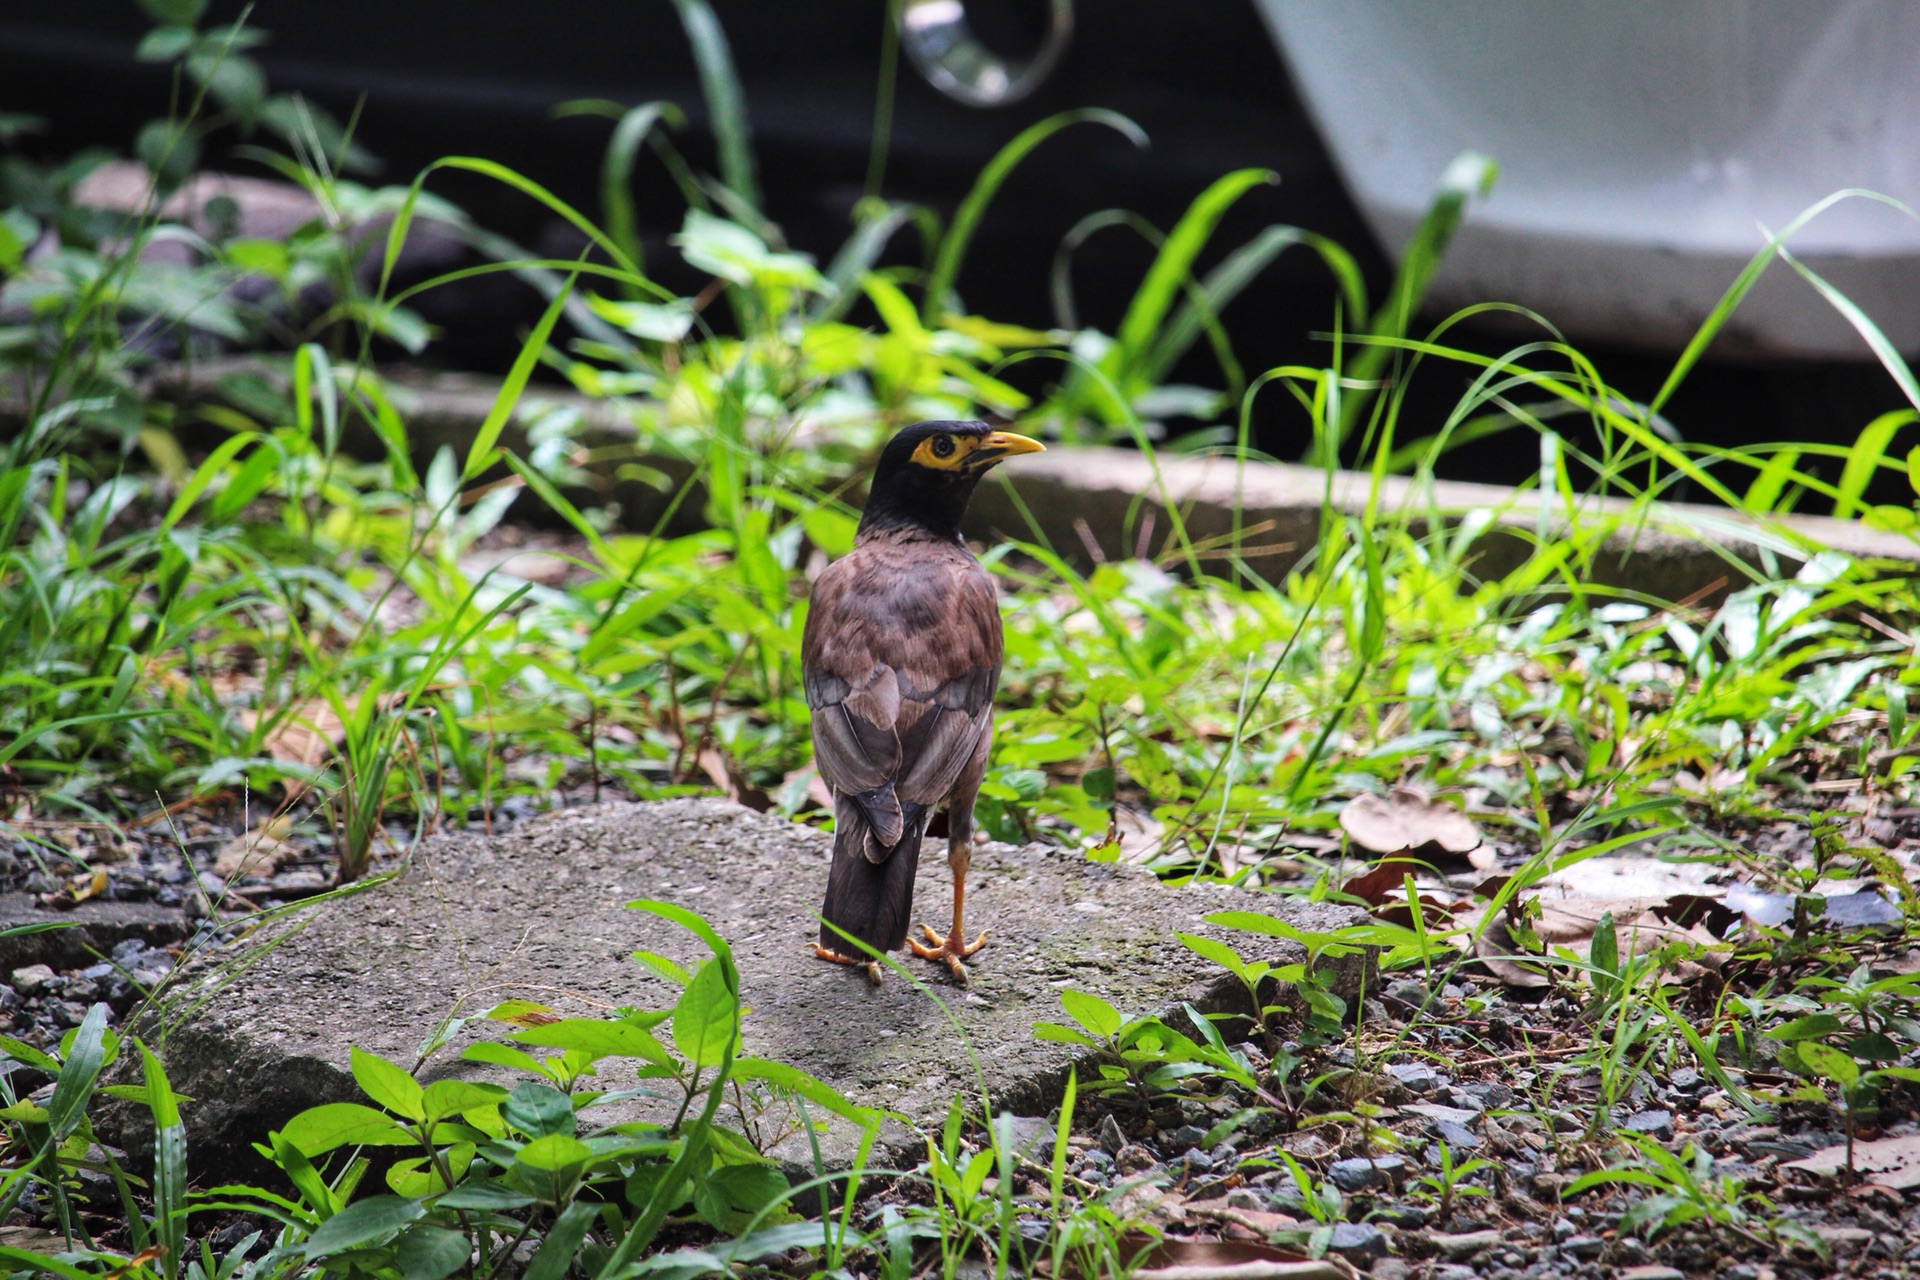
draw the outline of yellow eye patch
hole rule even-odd
[[[929,437],[918,445],[910,461],[918,465],[939,470],[958,470],[978,443],[978,438],[942,433]]]

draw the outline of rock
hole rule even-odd
[[[1484,1139],[1473,1133],[1465,1125],[1449,1120],[1437,1120],[1432,1122],[1430,1131],[1436,1140],[1445,1142],[1453,1153],[1476,1150],[1484,1146]]]
[[[1554,1242],[1558,1244],[1564,1243],[1579,1234],[1579,1227],[1570,1220],[1564,1217],[1558,1217],[1551,1223],[1551,1232]]]
[[[20,996],[31,997],[41,994],[58,981],[58,974],[47,964],[35,964],[14,969],[10,977],[10,984]]]
[[[1674,1071],[1667,1081],[1671,1088],[1683,1092],[1692,1092],[1702,1087],[1703,1077],[1700,1071],[1691,1067],[1684,1067]]]
[[[1341,1223],[1333,1225],[1326,1252],[1363,1267],[1375,1259],[1386,1257],[1390,1251],[1389,1243],[1380,1228],[1369,1223]]]
[[[1198,1146],[1205,1140],[1207,1130],[1195,1124],[1184,1124],[1172,1131],[1167,1138],[1167,1147],[1172,1150],[1179,1151]]]
[[[1472,1258],[1484,1250],[1498,1246],[1502,1238],[1498,1230],[1479,1230],[1460,1234],[1430,1233],[1426,1237],[1443,1256],[1454,1262],[1462,1262]]]
[[[1663,1109],[1652,1109],[1635,1113],[1626,1120],[1624,1127],[1628,1131],[1646,1134],[1661,1140],[1672,1138],[1674,1131],[1674,1119],[1671,1112]]]
[[[1561,1248],[1573,1256],[1584,1260],[1598,1257],[1605,1247],[1606,1241],[1599,1237],[1582,1235],[1569,1238],[1561,1243]]]
[[[176,1008],[197,1010],[168,1033],[161,1051],[175,1089],[196,1099],[194,1153],[212,1171],[224,1157],[251,1168],[250,1144],[306,1106],[359,1097],[346,1070],[350,1043],[409,1066],[441,1020],[476,1013],[509,994],[544,1000],[563,1016],[595,1016],[610,1006],[669,1009],[680,988],[630,961],[636,947],[696,965],[707,951],[688,931],[624,904],[640,898],[663,900],[697,912],[732,946],[740,972],[746,1052],[802,1068],[860,1102],[900,1113],[921,1130],[938,1128],[955,1096],[978,1097],[984,1082],[994,1111],[1040,1114],[1057,1103],[1068,1065],[1087,1056],[1033,1036],[1034,1021],[1064,1021],[1058,990],[1067,985],[1111,1001],[1129,1015],[1156,1011],[1180,1025],[1184,1001],[1204,1012],[1244,1007],[1244,987],[1171,937],[1176,928],[1227,939],[1247,957],[1299,963],[1305,952],[1291,944],[1206,926],[1201,915],[1228,908],[1283,914],[1304,931],[1324,932],[1366,919],[1358,908],[1297,903],[1222,886],[1163,887],[1149,872],[1046,847],[977,846],[968,885],[969,925],[994,931],[963,991],[943,971],[909,957],[902,963],[933,995],[895,974],[875,989],[858,970],[818,962],[809,953],[828,861],[829,837],[805,826],[713,799],[653,804],[610,804],[557,812],[496,836],[464,831],[422,840],[405,875],[291,913],[248,936],[257,958],[235,974],[218,954],[178,977]],[[517,1075],[459,1060],[462,1045],[512,1028],[473,1020],[419,1074],[517,1081]],[[943,926],[950,900],[943,845],[927,846],[915,917]],[[888,1125],[874,1159],[912,1161],[920,1146],[909,1127]],[[820,1138],[823,1157],[844,1165],[858,1136],[838,1121]],[[638,1099],[607,1107],[601,1123],[671,1116]],[[1336,986],[1354,993],[1371,959],[1359,953],[1331,973]],[[803,1133],[775,1152],[812,1165]]]
[[[1874,1232],[1865,1228],[1846,1226],[1817,1226],[1814,1232],[1837,1254],[1853,1253],[1862,1250],[1876,1238]]]
[[[1458,1100],[1464,1097],[1472,1102],[1460,1101],[1458,1105],[1475,1110],[1495,1110],[1507,1107],[1514,1101],[1514,1091],[1506,1085],[1495,1082],[1470,1082],[1453,1085],[1449,1092]]]
[[[1010,1142],[1014,1153],[1044,1166],[1050,1163],[1053,1143],[1057,1135],[1057,1124],[1042,1117],[1008,1116],[996,1118],[995,1124],[1004,1141]]]
[[[1327,1176],[1339,1190],[1350,1194],[1390,1186],[1405,1174],[1406,1162],[1402,1157],[1388,1155],[1372,1158],[1352,1158],[1336,1161],[1328,1167]]]
[[[1399,1083],[1410,1092],[1419,1095],[1431,1094],[1440,1087],[1440,1077],[1429,1064],[1422,1062],[1388,1064],[1386,1071]]]
[[[1421,1010],[1432,998],[1429,988],[1419,980],[1402,978],[1394,981],[1387,988],[1385,994],[1387,998],[1415,1011]]]
[[[1154,1166],[1157,1162],[1151,1151],[1139,1144],[1129,1144],[1124,1146],[1115,1154],[1114,1163],[1118,1172],[1124,1176],[1133,1176],[1141,1173]]]
[[[1685,1273],[1674,1267],[1655,1263],[1624,1268],[1617,1272],[1617,1280],[1686,1280]]]
[[[1096,1132],[1100,1146],[1109,1156],[1116,1153],[1126,1144],[1127,1140],[1114,1116],[1110,1112],[1102,1120]]]
[[[1403,1106],[1399,1109],[1410,1114],[1420,1115],[1436,1122],[1444,1121],[1462,1125],[1470,1125],[1480,1120],[1480,1112],[1433,1103],[1416,1103]]]
[[[191,930],[180,911],[149,902],[120,902],[92,899],[63,910],[46,910],[31,893],[0,894],[0,970],[39,963],[65,969],[90,964],[100,954],[109,954],[122,942],[135,937],[150,946],[167,946],[186,940]],[[24,934],[5,935],[7,929],[48,922],[74,926]]]

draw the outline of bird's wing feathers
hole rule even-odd
[[[875,842],[891,848],[902,832],[901,806],[927,808],[946,799],[988,729],[1001,656],[1001,630],[992,582],[963,547],[942,548],[930,564],[926,542],[910,546],[881,542],[864,545],[825,571],[816,583],[801,652],[806,690],[813,717],[816,760],[823,778],[836,792],[856,798],[875,831]]]

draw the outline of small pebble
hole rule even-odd
[[[1605,1247],[1607,1241],[1597,1236],[1575,1236],[1563,1241],[1561,1247],[1576,1258],[1587,1259],[1598,1257]]]
[[[12,970],[11,985],[20,995],[29,997],[37,995],[49,989],[57,980],[57,975],[50,966],[43,964],[36,964]]]
[[[1102,1149],[1109,1155],[1116,1153],[1128,1143],[1114,1116],[1110,1113],[1102,1119],[1097,1131],[1097,1138]]]
[[[1167,1138],[1167,1146],[1176,1150],[1197,1147],[1205,1140],[1207,1130],[1196,1124],[1184,1124],[1172,1131]]]
[[[1427,1237],[1445,1257],[1454,1262],[1465,1261],[1488,1249],[1498,1246],[1502,1239],[1500,1232],[1493,1230],[1480,1230],[1458,1234],[1432,1233]]]
[[[1388,1155],[1374,1158],[1352,1158],[1336,1161],[1328,1167],[1327,1176],[1339,1190],[1350,1194],[1388,1186],[1404,1174],[1407,1162],[1401,1157]]]
[[[1389,1064],[1386,1069],[1389,1075],[1410,1092],[1419,1095],[1434,1093],[1441,1085],[1441,1079],[1432,1066],[1424,1062]]]
[[[1672,1137],[1674,1132],[1674,1119],[1671,1112],[1663,1109],[1655,1109],[1636,1113],[1627,1119],[1624,1127],[1629,1131],[1645,1134],[1663,1140]]]
[[[1387,1256],[1390,1251],[1389,1243],[1380,1228],[1370,1223],[1340,1223],[1333,1226],[1327,1248],[1328,1252],[1363,1267],[1371,1260]]]
[[[1152,1152],[1142,1145],[1129,1143],[1119,1148],[1114,1157],[1116,1167],[1122,1175],[1131,1176],[1141,1173],[1157,1163]]]

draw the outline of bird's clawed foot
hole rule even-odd
[[[864,968],[869,982],[876,988],[881,985],[881,966],[879,960],[847,955],[833,950],[817,942],[812,945],[813,953],[817,958],[841,965]]]
[[[968,984],[970,974],[962,961],[984,947],[989,931],[984,931],[968,946],[962,934],[954,929],[944,936],[923,924],[921,930],[932,945],[925,945],[910,938],[908,944],[914,955],[931,960],[944,960],[957,981],[963,986]]]

